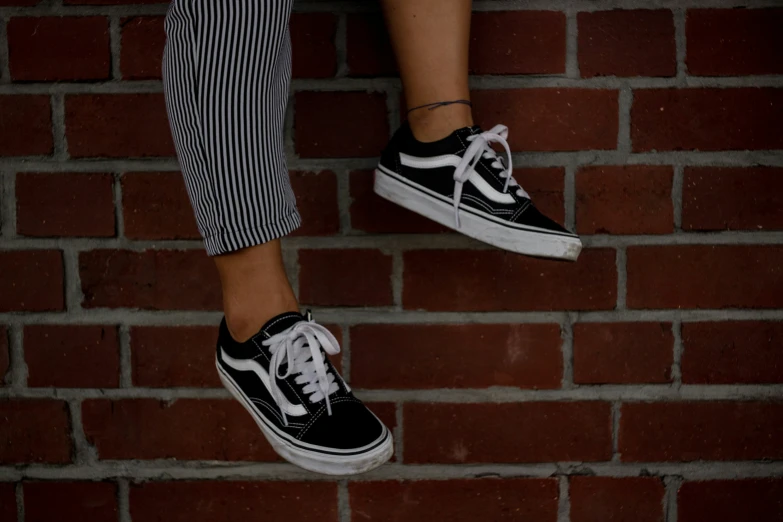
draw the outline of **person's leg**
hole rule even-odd
[[[381,0],[402,80],[408,111],[407,118],[384,150],[375,174],[375,192],[386,199],[466,235],[506,250],[537,256],[575,260],[582,248],[579,238],[539,212],[524,189],[514,180],[511,150],[507,141],[508,129],[502,124],[485,131],[474,126],[469,98],[468,67],[470,32],[471,0]]]
[[[458,100],[469,100],[468,73],[468,54],[472,0],[382,0],[383,10],[403,83],[406,102],[408,109],[436,102]],[[431,142],[447,136],[457,129],[472,125],[473,121],[470,106],[463,104],[453,104],[432,110],[418,110],[410,113],[408,118],[414,137],[423,142]]]
[[[238,0],[174,0],[166,18],[167,43],[164,55],[164,85],[169,118],[182,171],[207,252],[214,257],[221,278],[226,319],[231,334],[240,342],[257,333],[267,320],[283,312],[299,310],[283,267],[279,239],[300,225],[289,179],[283,146],[283,127],[290,77],[290,47],[288,23],[292,0],[257,2]]]

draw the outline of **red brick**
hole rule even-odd
[[[783,54],[783,42],[780,37],[780,28],[783,24],[783,7],[769,9],[688,9],[686,24],[687,54],[686,60],[689,74],[700,76],[734,76],[776,74],[783,74],[783,62],[780,58]]]
[[[664,518],[663,508],[664,486],[662,480],[656,477],[623,477],[625,478],[575,476],[570,479],[570,522],[663,522]]]
[[[32,251],[6,251],[0,252],[0,312],[21,311],[58,311],[64,309],[64,286],[62,252],[54,250],[36,250]]]
[[[243,520],[304,522],[309,521],[338,522],[337,484],[325,482],[287,482],[275,481],[259,482],[200,481],[196,482],[153,482],[130,485],[130,513],[132,519],[147,522],[232,522]]]
[[[634,91],[634,99],[631,111],[631,135],[634,151],[639,152],[671,150],[758,150],[783,148],[783,133],[777,132],[783,113],[783,89],[767,88],[689,88],[685,89],[639,89]]]
[[[684,347],[681,365],[683,383],[694,384],[776,383],[783,383],[783,323],[758,321],[733,321],[724,323],[718,322],[688,323],[682,324],[682,339]]]
[[[506,479],[473,479],[365,482],[349,482],[350,505],[354,522],[368,521],[387,522],[423,522],[440,521],[461,522],[490,521],[494,522],[528,520],[539,522],[556,522],[558,507],[558,486],[555,478],[510,478]]]
[[[338,234],[340,227],[340,219],[337,198],[337,179],[335,173],[330,171],[310,172],[292,171],[290,175],[292,186],[296,196],[297,206],[302,219],[302,226],[292,235],[305,236],[321,236]]]
[[[119,345],[117,327],[108,326],[56,325],[29,325],[24,328],[24,350],[28,371],[28,387],[100,388],[113,388],[119,385]]]
[[[129,80],[161,79],[162,60],[166,37],[164,27],[165,16],[139,16],[137,17],[122,18],[121,49],[120,64],[122,79]]]
[[[337,69],[337,58],[335,44],[337,25],[337,17],[331,13],[292,13],[290,19],[290,28],[292,47],[292,77],[297,78],[325,78],[334,76]]]
[[[599,149],[615,149],[617,145],[618,123],[618,92],[611,90],[567,88],[534,88],[511,90],[481,90],[472,92],[473,105],[478,124],[487,129],[501,122],[510,128],[509,143],[513,151],[569,151]]]
[[[65,100],[65,120],[68,149],[73,158],[92,157],[107,157],[111,158],[128,157],[175,156],[175,151],[167,117],[162,93],[138,93],[134,94],[98,94],[66,95]]]
[[[192,239],[201,238],[181,173],[177,172],[141,172],[122,175],[122,192],[125,235],[132,239]]]
[[[727,167],[687,167],[684,173],[682,204],[682,228],[686,230],[783,230],[783,168],[763,167],[733,168]]]
[[[404,407],[404,458],[407,463],[473,463],[492,462],[502,463],[576,461],[606,461],[612,456],[610,404],[599,402],[524,402],[492,404],[407,403]]]
[[[783,252],[782,246],[728,245],[680,245],[674,246],[637,246],[627,248],[627,304],[632,308],[777,308],[783,305],[783,266],[779,263]]]
[[[355,171],[350,173],[350,189],[351,203],[350,208],[352,229],[377,234],[410,233],[436,233],[449,231],[448,229],[432,221],[376,195],[373,188],[374,182],[374,171]]]
[[[8,332],[6,326],[0,326],[0,388],[3,384],[10,367],[10,360],[8,336]]]
[[[673,232],[673,208],[671,195],[673,172],[671,167],[628,165],[630,166],[591,166],[581,168],[576,177],[576,190],[577,194],[576,209],[577,231],[583,234],[664,234]]]
[[[671,368],[673,361],[673,336],[670,323],[578,323],[573,327],[574,341],[573,354],[574,382],[581,384],[664,383],[671,382]]]
[[[564,13],[555,11],[510,11],[508,12],[477,12],[471,17],[470,70],[473,74],[560,74],[565,73],[566,39],[566,18]]]
[[[389,140],[387,113],[385,95],[377,93],[351,92],[296,92],[295,97],[295,146],[297,154],[304,158],[321,157],[325,158],[342,157],[371,157],[378,156]]]
[[[16,178],[17,220],[17,232],[21,235],[43,237],[73,236],[80,237],[111,237],[115,235],[115,224],[113,186],[112,176],[108,174],[23,173],[19,173]]]
[[[616,283],[615,252],[610,249],[591,249],[583,251],[576,264],[557,263],[547,260],[537,259],[497,250],[417,250],[404,253],[404,275],[403,304],[406,309],[453,311],[539,310],[583,310],[614,309],[616,302]]]
[[[106,482],[25,482],[23,486],[25,517],[25,522],[48,522],[52,520],[88,520],[92,522],[115,522],[118,517],[117,494],[117,484]]]
[[[252,418],[238,402],[232,400],[210,399],[180,399],[170,402],[153,399],[91,399],[84,401],[82,412],[85,433],[89,442],[96,445],[100,459],[156,459],[254,461],[278,460],[276,456]]]
[[[346,58],[350,76],[397,76],[398,72],[393,51],[382,14],[374,13],[347,14],[346,43],[347,47]]]
[[[15,494],[16,484],[5,482],[0,484],[0,521],[7,522],[17,522],[17,515],[16,492]],[[0,5],[4,5],[1,0]]]
[[[364,249],[348,249],[346,250],[300,250],[299,296],[302,303],[327,306],[387,306],[393,304],[391,283],[392,257],[378,250]]]
[[[621,408],[619,438],[619,450],[623,461],[644,462],[719,460],[735,461],[742,460],[780,459],[783,455],[783,403],[765,402],[675,402],[671,403],[624,403]]]
[[[610,11],[582,12],[577,14],[578,32],[578,55],[580,72],[583,77],[608,76],[630,77],[635,76],[657,76],[670,77],[676,75],[676,56],[673,14],[670,10],[614,10]]]
[[[4,115],[0,123],[0,156],[14,156],[47,155],[51,154],[53,150],[53,142],[50,100],[49,95],[0,95],[0,113]]]
[[[157,310],[177,309],[184,310],[220,310],[222,305],[220,284],[212,262],[202,251],[147,250],[143,251],[113,250],[94,250],[80,253],[79,267],[85,307],[134,308]]]
[[[562,378],[562,362],[560,330],[558,325],[534,324],[512,325],[475,325],[359,325],[351,328],[351,384],[361,388],[414,389],[447,388],[481,388],[493,386],[513,386],[523,388],[559,388]]]
[[[2,399],[0,403],[0,442],[0,463],[5,464],[32,463],[70,463],[71,446],[68,407],[65,401],[41,399]]]
[[[13,17],[8,23],[9,67],[12,81],[56,81],[79,80],[106,80],[110,78],[110,52],[109,19],[104,16],[91,16],[87,17]]]
[[[718,480],[699,482],[685,482],[678,491],[678,522],[701,522],[707,520],[711,522],[778,522],[783,519],[783,478],[759,478],[755,479],[731,480]]]
[[[217,328],[211,326],[173,327],[140,327],[131,327],[130,336],[133,384],[137,386],[150,387],[219,387],[220,383],[214,365]]]

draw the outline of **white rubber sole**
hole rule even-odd
[[[547,233],[531,227],[518,226],[510,227],[502,221],[488,214],[475,215],[479,211],[462,205],[460,215],[460,229],[455,227],[453,205],[425,192],[411,187],[395,174],[385,170],[380,166],[375,172],[375,192],[382,197],[465,235],[503,249],[514,252],[533,256],[575,261],[583,247],[579,238]]]
[[[299,448],[290,443],[269,427],[252,406],[248,402],[231,376],[224,372],[216,359],[216,368],[221,381],[225,387],[232,395],[251,415],[274,450],[285,460],[306,470],[329,475],[350,475],[364,473],[380,466],[389,460],[393,453],[393,438],[384,425],[384,442],[371,451],[357,455],[328,455]]]

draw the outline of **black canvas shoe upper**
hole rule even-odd
[[[290,443],[305,450],[344,455],[369,451],[386,440],[388,436],[386,428],[353,394],[326,356],[327,351],[332,354],[339,352],[338,342],[324,327],[297,313],[289,312],[271,319],[252,339],[240,344],[231,337],[224,320],[220,327],[217,350],[217,359],[220,371],[229,376],[240,390],[242,395],[264,422]]]
[[[459,216],[461,212],[470,212],[480,215],[489,215],[500,221],[532,227],[543,233],[572,237],[576,236],[537,210],[527,193],[517,183],[510,174],[512,170],[510,151],[505,140],[507,133],[506,127],[499,125],[485,133],[477,126],[461,128],[447,137],[435,142],[426,143],[417,141],[406,122],[398,130],[381,156],[380,166],[385,172],[394,174],[413,187],[454,205],[455,198],[459,206],[455,210],[455,228],[459,228]],[[491,147],[492,143],[500,144],[505,150],[499,154]]]

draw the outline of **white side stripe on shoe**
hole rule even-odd
[[[271,395],[273,396],[270,386],[270,377],[266,370],[258,363],[251,359],[235,359],[227,355],[221,347],[220,355],[223,362],[228,366],[238,371],[252,371],[257,375]],[[279,405],[286,415],[295,416],[302,416],[307,414],[307,411],[302,404],[294,405],[284,397]]]
[[[414,168],[423,169],[432,169],[446,167],[457,167],[461,161],[461,157],[456,155],[445,155],[430,157],[414,157],[400,152],[400,160],[402,165]],[[515,200],[511,194],[501,192],[495,189],[491,186],[479,175],[474,170],[467,179],[475,188],[481,192],[484,197],[494,202],[502,204],[514,204]]]

